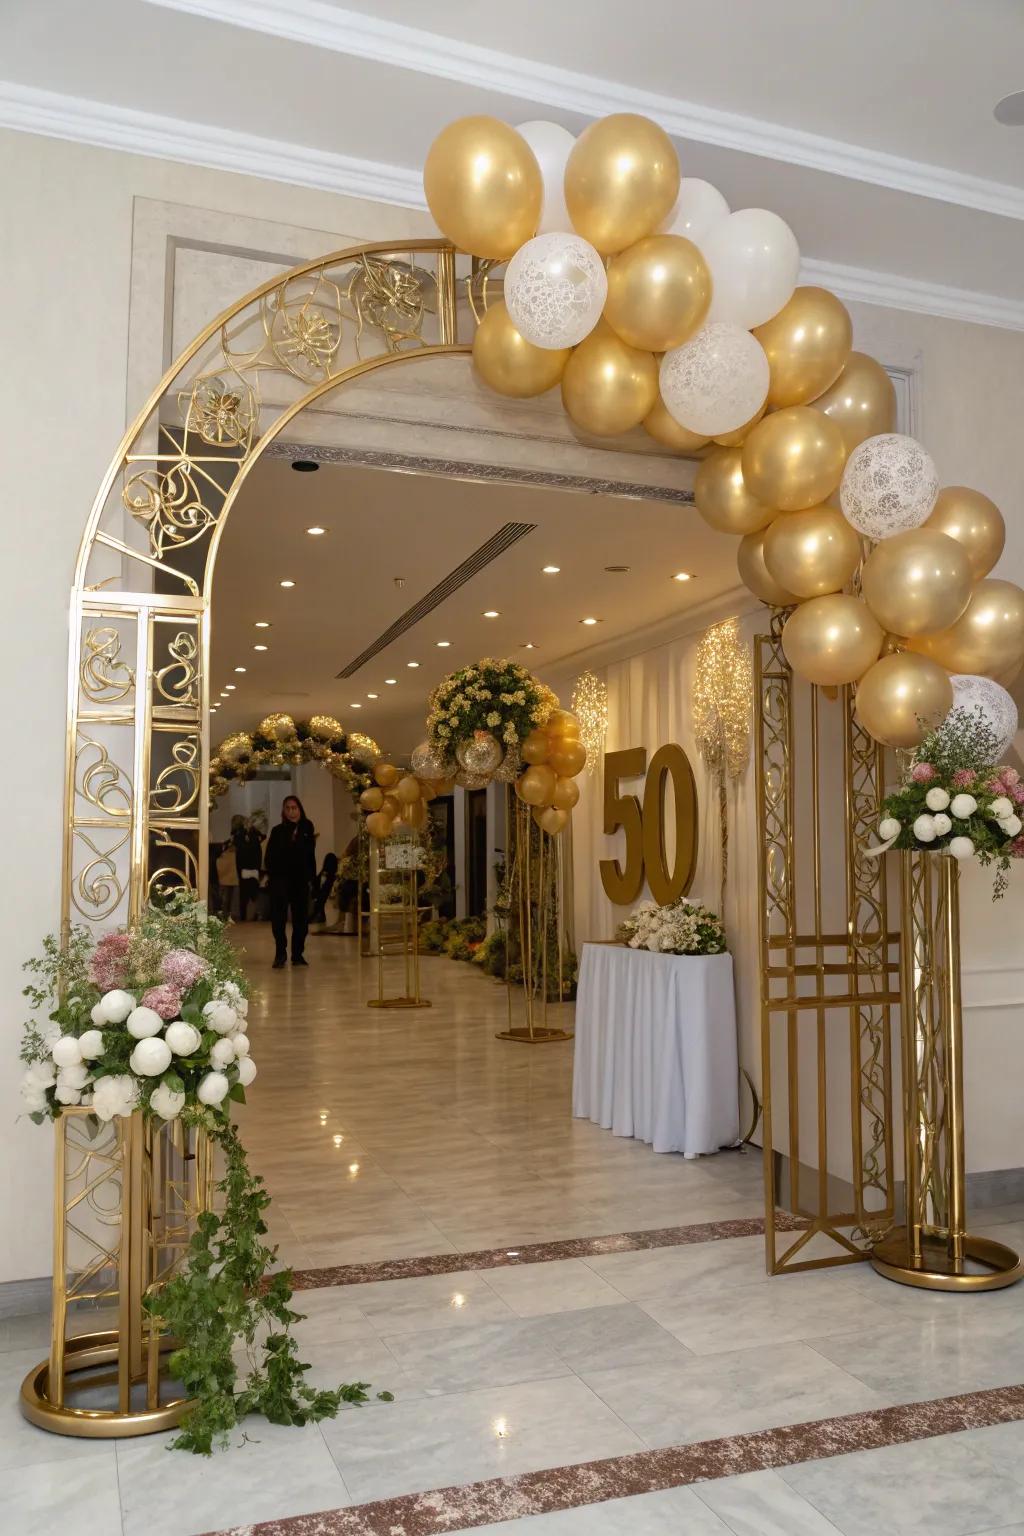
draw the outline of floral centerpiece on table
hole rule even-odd
[[[899,789],[885,798],[878,830],[882,842],[866,852],[875,856],[891,848],[946,853],[958,859],[976,858],[985,866],[995,863],[994,900],[1005,892],[1011,860],[1024,857],[1024,780],[1015,768],[995,763],[1000,742],[981,709],[954,708],[916,749],[906,779]]]
[[[248,1412],[258,1411],[273,1422],[299,1424],[336,1414],[342,1401],[362,1402],[368,1394],[362,1382],[323,1391],[309,1387],[289,1327],[302,1315],[291,1311],[291,1271],[270,1272],[277,1253],[263,1242],[268,1197],[261,1178],[252,1175],[229,1111],[257,1076],[247,1032],[249,988],[237,953],[222,924],[189,894],[179,892],[147,911],[138,923],[98,938],[75,928],[64,945],[50,935],[41,956],[26,966],[33,979],[25,991],[34,1015],[24,1026],[21,1057],[26,1066],[20,1093],[35,1122],[57,1118],[72,1105],[106,1122],[140,1113],[148,1119],[182,1122],[206,1133],[224,1153],[225,1173],[218,1187],[224,1209],[199,1213],[185,1268],[145,1297],[144,1306],[178,1342],[169,1367],[195,1403],[173,1444],[207,1455]],[[243,1387],[237,1389],[234,1350],[241,1343],[247,1347],[250,1369]]]
[[[682,955],[705,955],[726,952],[725,930],[720,918],[715,912],[701,904],[681,898],[675,902],[661,907],[654,901],[643,902],[620,924],[615,937],[633,949],[645,949],[651,952]]]
[[[558,704],[557,696],[525,668],[512,661],[485,659],[452,673],[441,682],[431,695],[427,723],[428,743],[441,755],[450,758],[461,745],[472,743],[479,733],[493,737],[505,753],[518,746],[536,728],[544,724]]]

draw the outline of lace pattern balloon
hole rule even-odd
[[[953,693],[953,709],[975,716],[979,714],[998,740],[995,757],[1000,759],[1012,744],[1019,727],[1018,710],[1013,698],[1003,686],[988,677],[968,674],[954,674],[951,678]]]
[[[535,237],[522,245],[509,262],[504,279],[504,301],[515,328],[528,341],[541,348],[558,349],[578,345],[598,322],[607,296],[607,277],[603,261],[593,246],[575,234],[558,232]]]
[[[877,541],[920,526],[930,515],[938,493],[938,476],[933,460],[924,448],[912,438],[901,434],[887,433],[868,438],[853,451],[846,465],[840,488],[841,507],[848,521],[863,535]]]
[[[490,778],[501,763],[504,755],[503,748],[494,736],[484,731],[476,731],[470,739],[457,743],[455,751],[456,759],[460,768],[473,775],[480,775]]]
[[[690,431],[709,436],[730,432],[749,421],[766,399],[770,375],[768,360],[758,341],[744,329],[724,322],[710,323],[687,343],[665,352],[660,369],[661,396],[672,417]]]

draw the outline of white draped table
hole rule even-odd
[[[576,1006],[573,1099],[573,1116],[588,1119],[620,1136],[635,1137],[651,1144],[656,1152],[681,1152],[691,1157],[735,1144],[739,1138],[738,1055],[731,955],[687,956],[665,955],[613,945],[585,944],[582,953]]]

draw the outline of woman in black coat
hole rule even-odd
[[[287,956],[287,921],[290,913],[292,927],[291,946],[292,965],[306,966],[303,953],[309,920],[310,897],[316,874],[315,831],[298,798],[290,795],[283,801],[281,822],[271,830],[265,851],[264,868],[269,884],[272,928],[276,945],[274,968],[284,967]]]

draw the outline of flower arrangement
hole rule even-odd
[[[35,1015],[24,1026],[21,1056],[26,1068],[20,1093],[35,1122],[55,1119],[69,1106],[79,1106],[105,1122],[135,1114],[199,1128],[220,1147],[226,1170],[218,1186],[223,1210],[200,1213],[184,1268],[142,1303],[177,1342],[169,1368],[195,1402],[173,1445],[207,1455],[247,1413],[259,1411],[273,1422],[301,1424],[338,1413],[341,1403],[366,1401],[366,1383],[325,1390],[308,1387],[290,1328],[302,1315],[291,1310],[291,1271],[270,1272],[277,1252],[262,1241],[269,1198],[260,1177],[252,1175],[229,1111],[257,1076],[247,1033],[249,987],[224,925],[188,893],[176,892],[130,927],[106,934],[97,941],[77,928],[62,946],[53,935],[45,940],[42,955],[25,966],[33,978],[25,992]],[[234,1350],[240,1343],[248,1350],[249,1372],[239,1390]]]
[[[654,953],[701,955],[720,953],[726,951],[726,936],[720,917],[704,905],[681,899],[663,907],[652,901],[642,902],[620,925],[616,936],[619,941],[635,949],[645,949]]]
[[[994,763],[998,739],[981,710],[954,708],[937,728],[931,731],[917,748],[904,783],[884,800],[878,830],[881,843],[866,851],[873,856],[892,848],[946,853],[958,859],[976,858],[985,866],[995,863],[994,900],[1005,892],[1011,860],[1024,857],[1024,782],[1016,768]]]
[[[485,659],[452,673],[441,682],[430,697],[427,725],[428,742],[436,751],[450,757],[457,745],[472,740],[477,731],[493,734],[505,749],[516,747],[537,727],[543,725],[558,704],[557,696],[525,668],[512,661]]]

